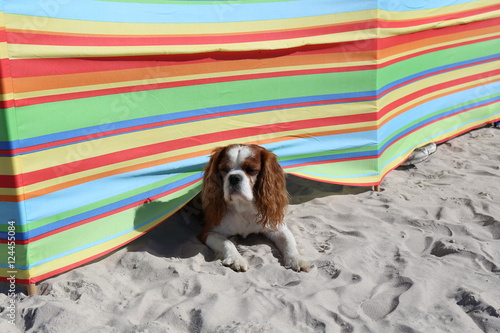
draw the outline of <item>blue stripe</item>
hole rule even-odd
[[[108,22],[149,23],[211,23],[255,21],[294,18],[375,9],[378,1],[368,0],[345,1],[341,0],[305,0],[265,3],[238,3],[234,2],[202,5],[185,4],[161,4],[109,2],[90,0],[79,0],[67,1],[49,0],[45,1],[35,0],[4,0],[4,9],[6,13],[79,20]],[[42,20],[34,20],[34,24]]]
[[[367,91],[365,92],[344,93],[313,96],[298,97],[254,102],[212,107],[153,116],[122,121],[109,124],[95,126],[63,132],[56,133],[30,138],[8,142],[0,142],[0,149],[5,149],[9,145],[14,149],[25,148],[36,145],[41,144],[78,137],[83,137],[83,141],[88,141],[121,134],[115,134],[106,136],[102,135],[102,131],[117,130],[132,127],[153,124],[173,120],[180,120],[191,117],[205,115],[211,115],[218,118],[229,117],[224,113],[264,107],[275,107],[274,110],[287,109],[291,107],[279,106],[284,105],[298,103],[309,103],[333,100],[355,98],[372,97],[375,99],[375,91]],[[240,114],[259,113],[254,111],[248,111]],[[195,122],[190,120],[188,121],[181,121],[176,124],[191,122]],[[324,105],[340,104],[338,103],[326,103]],[[45,149],[30,151],[31,152],[40,151]],[[163,127],[158,125],[151,128]],[[134,132],[133,130],[126,133]]]
[[[372,176],[376,176],[380,174],[380,173],[377,172],[373,173],[367,173],[352,175],[345,176],[345,175],[340,176],[330,175],[323,174],[310,172],[301,170],[299,170],[300,173],[310,175],[314,177],[329,178],[333,178],[331,177],[338,178],[346,179],[353,178],[359,178]]]
[[[405,1],[383,0],[379,0],[377,1],[379,9],[390,11],[410,11],[419,10],[430,9],[449,6],[474,2],[479,0],[431,0],[433,1],[425,0],[413,0]]]
[[[9,221],[14,221],[17,228],[25,223],[27,219],[25,214],[26,210],[24,208],[24,202],[6,202],[0,201],[0,225],[7,225]]]

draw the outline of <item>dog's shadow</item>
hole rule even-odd
[[[135,240],[128,245],[128,250],[135,252],[143,251],[159,257],[178,258],[191,258],[201,253],[208,261],[213,260],[213,256],[204,244],[198,238],[202,228],[202,217],[201,200],[198,194],[197,196],[167,219],[159,224],[144,235]],[[148,219],[154,213],[161,211],[166,211],[171,208],[168,202],[161,202],[153,201],[140,206],[137,210],[135,216],[135,223],[138,224]]]
[[[323,182],[307,179],[292,175],[287,175],[287,190],[290,195],[290,204],[293,205],[299,204],[318,198],[335,195],[358,194],[372,190],[372,187],[362,186],[352,186]]]

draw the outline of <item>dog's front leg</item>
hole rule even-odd
[[[284,259],[284,266],[292,269],[296,271],[309,271],[311,264],[301,256],[298,252],[296,243],[295,239],[293,235],[286,225],[283,225],[279,230],[267,232],[266,234],[275,244],[282,254]]]
[[[249,266],[247,262],[241,255],[238,251],[233,243],[223,235],[216,232],[210,232],[207,236],[205,241],[206,245],[212,249],[221,260],[222,264],[231,268],[234,270],[239,272],[248,270]]]

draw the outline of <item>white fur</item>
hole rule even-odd
[[[252,155],[252,151],[246,146],[236,146],[228,151],[227,155],[234,167],[227,174],[224,178],[224,197],[227,202],[231,202],[234,198],[234,200],[238,200],[238,198],[244,199],[246,201],[250,202],[254,199],[253,194],[253,185],[250,179],[241,168],[240,166],[246,159]],[[237,193],[231,193],[229,179],[231,175],[238,175],[242,177],[241,190]]]
[[[309,270],[310,264],[299,255],[294,237],[284,222],[281,224],[278,230],[264,229],[256,220],[258,213],[254,204],[253,187],[255,180],[247,176],[240,166],[245,159],[251,156],[252,150],[245,146],[238,146],[228,151],[227,155],[232,163],[233,167],[224,178],[224,197],[227,204],[227,210],[220,224],[214,228],[207,234],[206,243],[219,257],[224,265],[231,267],[234,271],[244,271],[248,270],[249,266],[247,262],[238,251],[235,246],[227,237],[235,235],[240,235],[246,238],[249,234],[256,233],[264,233],[268,238],[274,242],[282,254],[284,259],[284,266],[292,269],[296,271],[304,270],[305,271]],[[230,175],[240,175],[242,178],[241,186],[238,193],[231,191],[229,181]]]

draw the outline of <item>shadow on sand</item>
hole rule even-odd
[[[198,238],[202,228],[203,215],[201,205],[201,198],[198,194],[177,212],[141,237],[127,245],[128,251],[144,251],[157,256],[163,257],[190,258],[202,253],[207,261],[215,260],[213,252],[204,245]],[[371,187],[346,186],[335,184],[318,182],[291,175],[287,175],[287,189],[290,194],[290,204],[294,205],[306,202],[317,198],[334,195],[355,194],[371,191]],[[137,209],[135,220],[136,224],[141,223],[160,213],[170,209],[169,203],[153,201],[145,204]],[[255,237],[262,236],[251,236],[245,240],[237,240],[243,244],[250,244],[256,241]],[[261,243],[268,243],[271,248],[275,246],[264,237]]]

